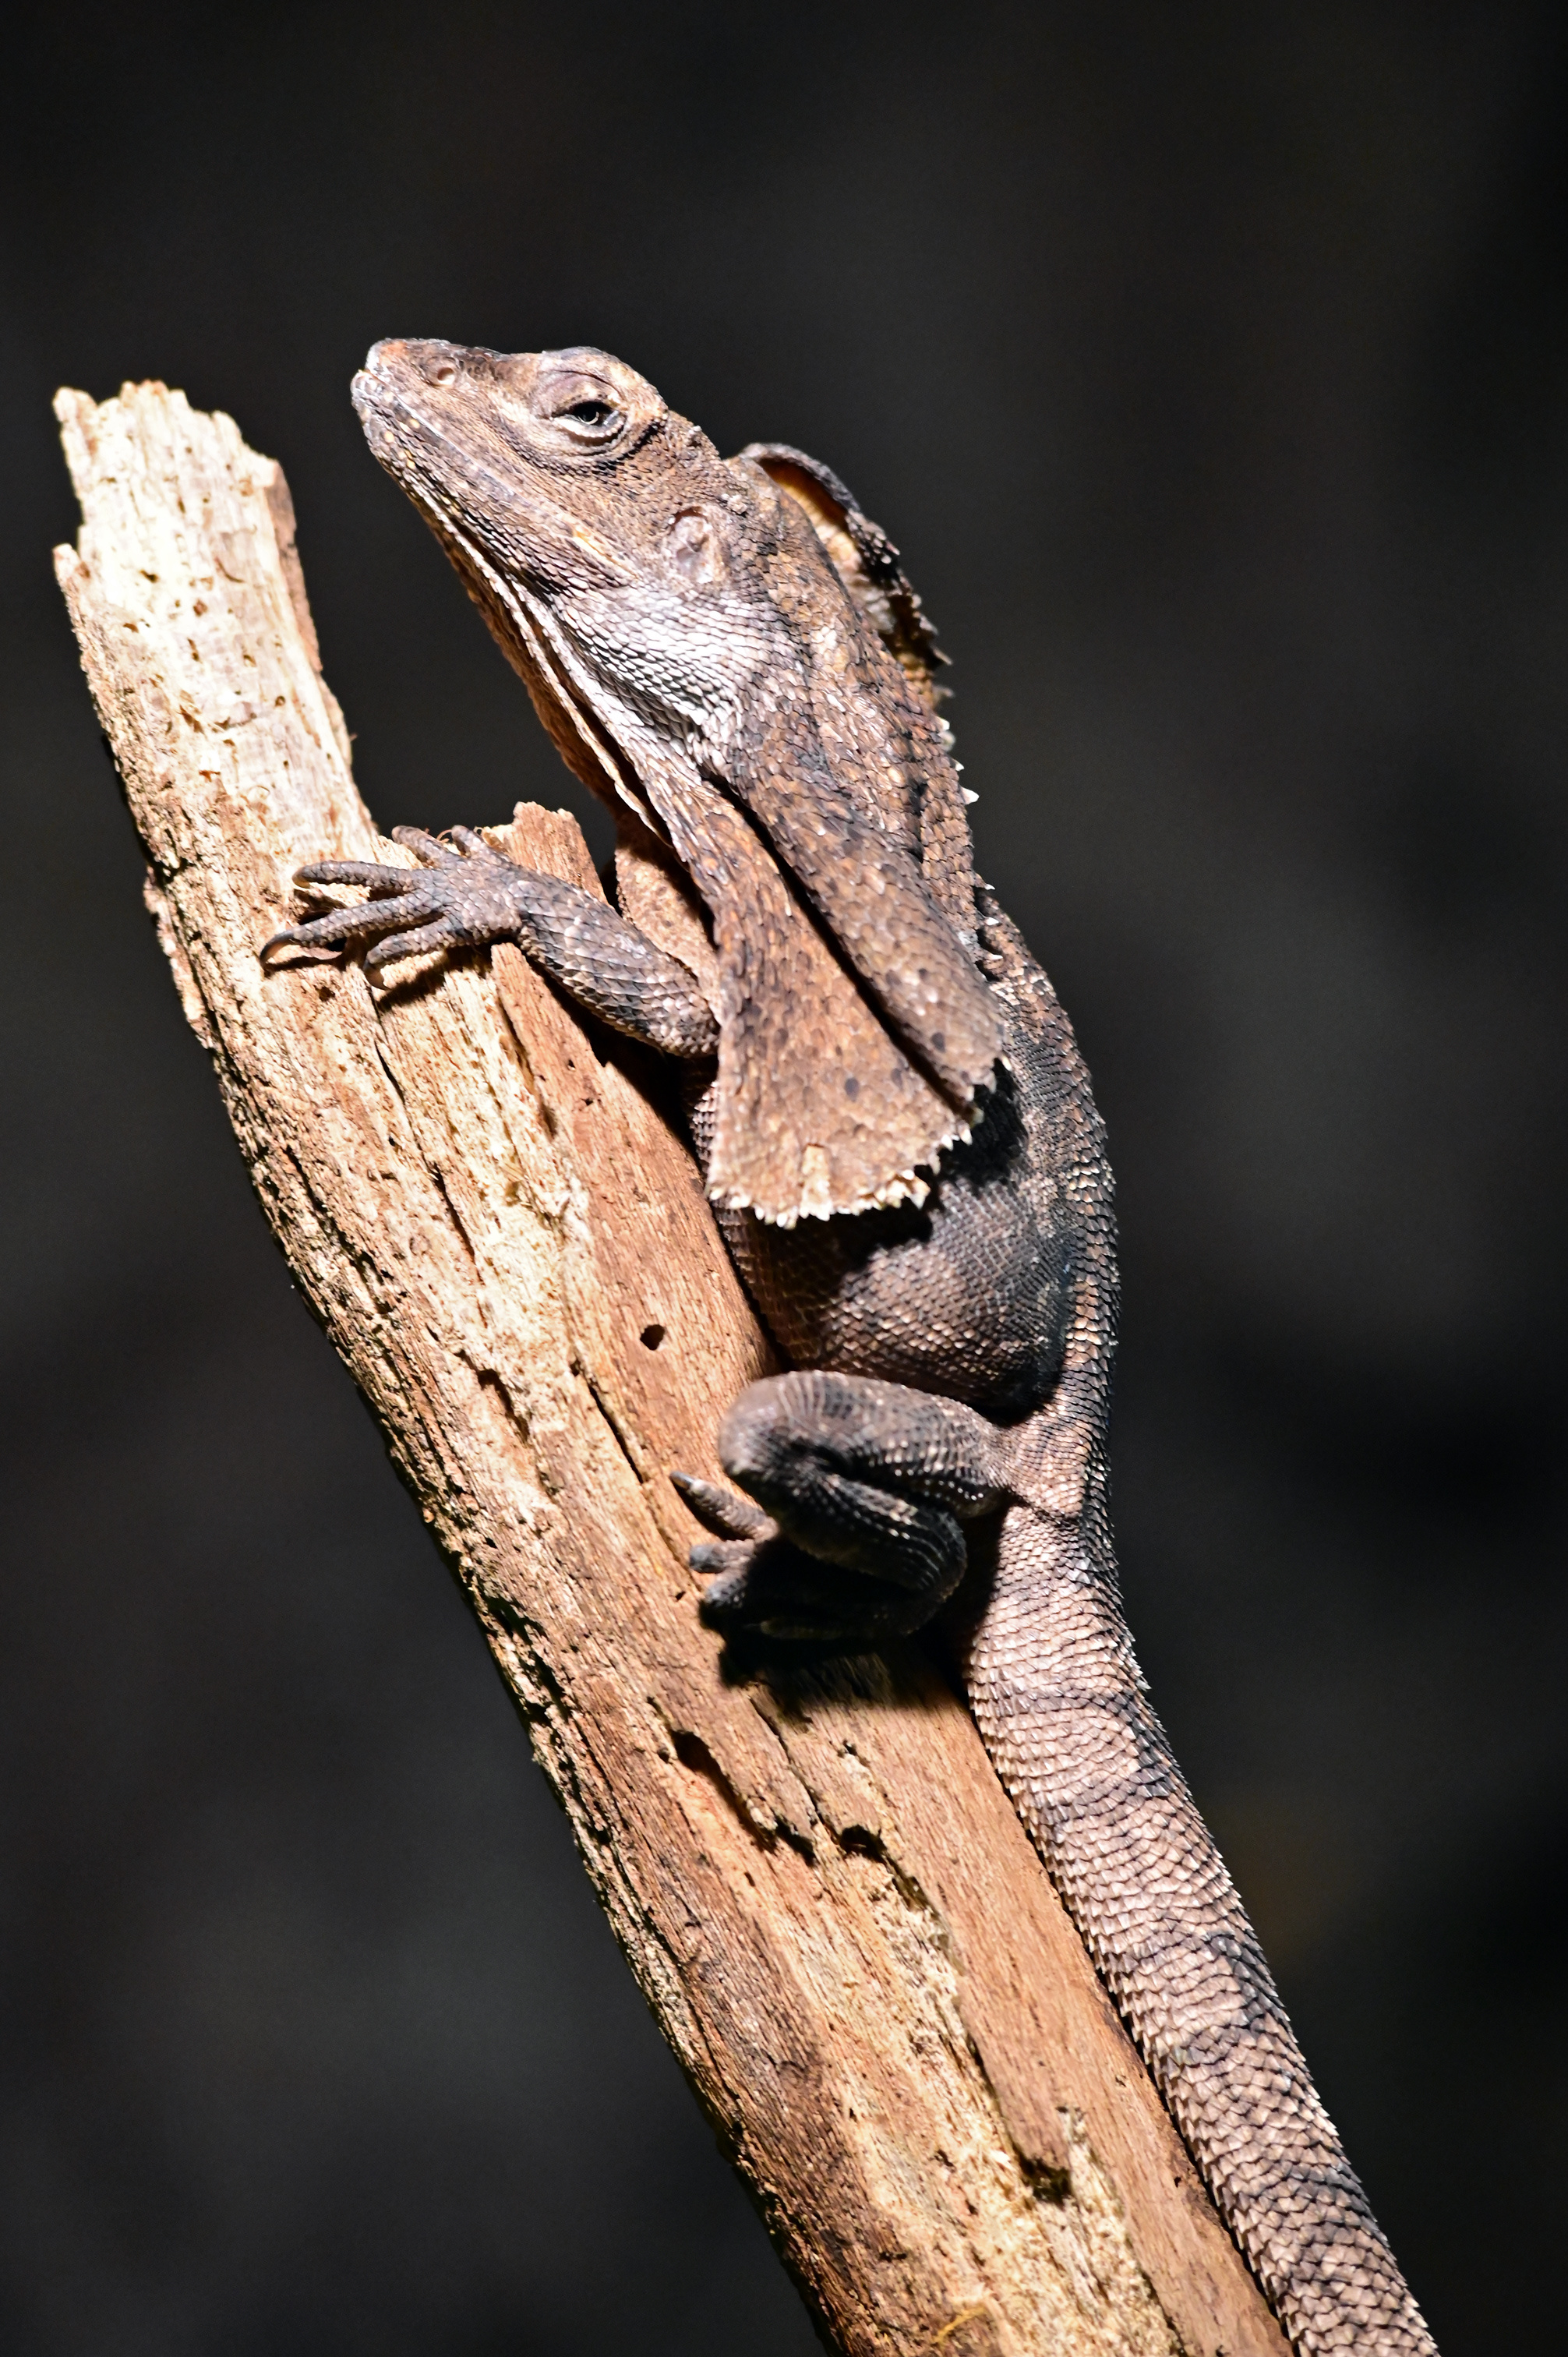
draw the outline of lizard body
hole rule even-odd
[[[993,1760],[1234,2235],[1298,2349],[1413,2357],[1434,2347],[1315,2090],[1253,1932],[1146,1696],[1121,1610],[1109,1519],[1106,1439],[1118,1297],[1110,1169],[1086,1071],[1050,984],[972,866],[962,795],[937,708],[934,641],[892,547],[825,468],[774,445],[725,460],[625,364],[592,350],[505,357],[436,342],[376,346],[354,388],[371,445],[433,524],[572,768],[620,813],[619,913],[565,883],[521,870],[463,828],[449,845],[403,829],[420,870],[323,862],[302,883],[365,885],[371,896],[275,937],[319,952],[367,940],[371,966],[419,950],[510,938],[593,1014],[681,1060],[695,1143],[727,1244],[793,1371],[747,1387],[723,1421],[719,1457],[746,1498],[683,1479],[683,1494],[719,1538],[693,1557],[713,1574],[703,1612],[732,1638],[864,1647],[925,1624],[970,1575],[952,1616],[972,1706]]]

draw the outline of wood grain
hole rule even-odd
[[[373,990],[357,964],[260,965],[255,946],[290,914],[292,870],[311,856],[407,858],[378,837],[353,785],[342,718],[320,673],[283,477],[233,426],[153,383],[102,404],[67,392],[57,405],[84,521],[79,547],[56,554],[90,685],[149,858],[148,897],[189,1019],[207,1047],[262,1204],[480,1620],[632,1968],[834,2347],[860,2357],[1011,2357],[1020,2352],[1280,2357],[1285,2344],[1212,2209],[947,1680],[919,1649],[821,1672],[732,1683],[699,1620],[684,1553],[696,1530],[667,1476],[673,1467],[711,1473],[717,1414],[771,1359],[727,1261],[656,1074],[579,1021],[515,952],[403,967]],[[593,886],[581,834],[564,815],[522,807],[510,839],[526,861]]]

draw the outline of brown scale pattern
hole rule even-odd
[[[1430,2352],[1434,2346],[1315,2089],[1249,1921],[1138,1681],[1101,1512],[1075,1525],[1015,1506],[1004,1519],[989,1605],[967,1648],[966,1676],[972,1705],[995,1763],[1215,2198],[1294,2343],[1305,2352]]]

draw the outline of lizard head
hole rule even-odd
[[[619,479],[614,510],[619,540],[639,537],[637,492],[669,465],[671,414],[653,386],[612,356],[587,346],[539,353],[505,354],[439,340],[393,339],[375,344],[353,382],[352,396],[371,448],[445,538],[456,533],[491,563],[515,572],[547,594],[586,581],[622,582],[636,551],[605,537],[603,477],[612,468]]]
[[[372,450],[429,522],[571,766],[593,790],[648,809],[633,780],[626,743],[630,705],[665,738],[714,747],[723,738],[745,686],[748,646],[758,659],[774,618],[757,603],[753,559],[778,499],[767,479],[737,478],[700,430],[674,414],[647,380],[615,357],[590,346],[512,355],[437,340],[392,339],[375,344],[352,385],[354,404]],[[693,630],[695,608],[706,608],[710,628]]]
[[[704,587],[779,546],[779,493],[804,511],[828,561],[819,578],[849,594],[932,706],[945,692],[934,684],[943,656],[887,536],[865,518],[832,471],[785,445],[753,443],[726,465],[701,430],[673,414],[653,386],[618,358],[592,346],[513,355],[434,339],[388,339],[372,347],[351,393],[371,449],[426,516],[460,567],[473,574],[476,558],[510,573],[546,597],[574,585],[624,587],[662,569],[677,589]]]

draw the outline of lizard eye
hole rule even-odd
[[[558,382],[553,396],[547,393],[543,406],[550,423],[579,440],[603,445],[614,437],[625,422],[625,414],[615,399],[611,389],[579,374],[564,382]]]

